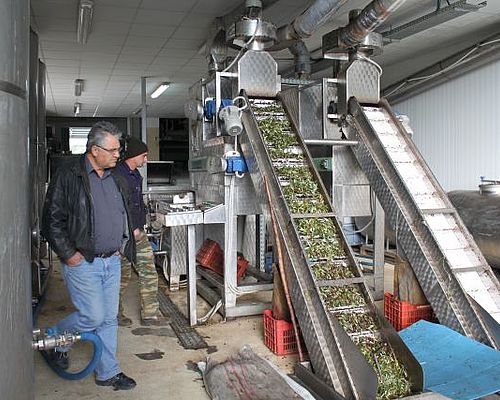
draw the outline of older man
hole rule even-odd
[[[102,386],[111,386],[116,390],[128,390],[136,386],[135,381],[122,373],[116,357],[117,337],[117,321],[120,281],[120,253],[124,254],[130,261],[135,261],[135,244],[131,227],[129,223],[128,200],[125,187],[119,176],[111,173],[111,168],[115,166],[120,156],[120,143],[121,133],[112,123],[100,122],[91,127],[88,137],[86,152],[81,158],[57,172],[50,183],[46,197],[41,231],[61,260],[64,278],[71,300],[77,311],[71,314],[57,324],[59,331],[95,332],[101,339],[103,346],[102,356],[96,368],[96,384]],[[52,361],[62,368],[68,368],[65,348],[51,354]]]

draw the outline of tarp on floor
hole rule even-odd
[[[424,388],[456,400],[471,400],[486,396],[500,391],[500,351],[496,350],[462,335],[442,325],[436,324],[422,320],[399,332],[403,340],[422,366],[424,373]]]
[[[225,362],[217,363],[210,360],[206,363],[197,363],[202,372],[205,388],[211,399],[218,400],[268,400],[297,399],[314,400],[308,391],[282,373],[274,366],[264,359],[255,354],[250,347],[246,345],[236,355],[229,357]]]

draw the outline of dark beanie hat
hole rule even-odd
[[[126,144],[126,149],[124,158],[127,159],[149,152],[146,144],[140,140],[134,137],[131,137],[127,139]]]

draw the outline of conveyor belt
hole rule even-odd
[[[378,106],[360,106],[353,97],[349,103],[350,121],[358,135],[359,145],[354,148],[354,153],[384,209],[390,222],[396,233],[398,243],[408,259],[426,296],[441,323],[472,338],[496,348],[500,348],[500,285],[456,211],[402,126],[392,112],[388,103],[383,100]]]
[[[396,333],[378,313],[336,217],[325,190],[314,167],[309,153],[293,123],[277,100],[250,100],[251,108],[243,113],[244,134],[240,136],[240,144],[248,165],[254,186],[259,194],[268,222],[270,205],[275,213],[281,237],[286,249],[286,271],[294,307],[315,373],[347,399],[364,399],[400,397],[422,389],[422,373],[421,368]],[[265,185],[269,186],[273,204],[267,204]]]

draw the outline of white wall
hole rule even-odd
[[[500,60],[480,68],[400,103],[393,105],[394,111],[410,116],[410,124],[414,131],[413,139],[427,162],[441,184],[446,191],[458,189],[476,189],[481,175],[489,179],[500,179]]]

